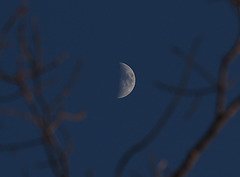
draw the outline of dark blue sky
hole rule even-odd
[[[71,113],[83,109],[88,113],[85,120],[79,123],[71,122],[64,122],[74,142],[74,152],[70,157],[71,177],[84,176],[85,171],[89,169],[93,170],[97,177],[112,177],[117,164],[124,152],[130,147],[145,136],[153,127],[172,98],[172,94],[161,91],[154,87],[153,82],[159,80],[164,83],[178,85],[185,62],[170,51],[174,45],[189,53],[193,40],[200,35],[202,39],[197,55],[196,60],[217,79],[220,61],[223,56],[231,47],[237,38],[238,28],[238,20],[236,14],[227,2],[221,1],[214,3],[210,3],[205,0],[174,0],[170,1],[150,0],[124,0],[120,1],[94,0],[36,0],[29,3],[30,15],[38,18],[44,49],[44,56],[46,63],[63,52],[69,52],[70,58],[56,70],[55,74],[62,78],[61,83],[46,92],[46,96],[50,98],[60,89],[69,76],[76,62],[80,57],[84,62],[80,77],[71,94],[66,101],[66,106]],[[149,177],[148,162],[148,156],[155,152],[156,160],[167,159],[168,163],[168,170],[174,170],[182,162],[188,151],[199,139],[214,119],[216,94],[212,94],[202,98],[201,105],[192,118],[186,121],[183,117],[187,109],[192,103],[193,98],[189,97],[182,100],[172,117],[159,136],[146,148],[131,159],[126,168],[124,175],[129,176],[131,171],[136,171]],[[194,169],[189,173],[189,177],[214,177],[239,176],[240,143],[239,138],[240,131],[239,127],[240,121],[238,113],[226,126],[203,154]],[[35,163],[42,162],[47,159],[41,147],[21,151],[15,154],[4,152],[0,153],[0,176],[9,177],[19,176],[22,168],[28,168],[32,177],[53,176],[50,170],[35,170]],[[0,143],[10,143],[33,138],[39,136],[38,130],[29,123],[22,120],[1,116]],[[119,79],[119,62],[124,62],[131,66],[136,76],[136,87],[130,95],[122,99],[117,99]],[[8,18],[22,1],[16,0],[10,1],[0,1],[0,27],[2,28]],[[8,49],[1,57],[1,67],[11,71],[18,51]],[[193,72],[188,88],[202,88],[210,85],[198,73]],[[234,80],[239,81],[239,62],[235,62],[230,75]],[[3,106],[25,109],[21,99],[13,103],[1,104]],[[229,95],[229,101],[239,93],[239,83],[234,88]],[[9,93],[13,88],[1,83],[1,94]],[[9,41],[16,45],[16,30],[12,30],[9,36]]]

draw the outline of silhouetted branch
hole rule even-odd
[[[43,66],[41,72],[44,73],[51,71],[57,67],[64,61],[69,57],[67,53],[62,53],[61,55],[53,60],[48,64],[45,66]]]
[[[6,73],[5,72],[0,66],[0,78],[1,80],[6,82],[9,83],[15,84],[15,79]]]
[[[9,19],[1,31],[0,36],[0,53],[1,51],[5,45],[5,40],[7,36],[7,35],[14,25],[16,23],[17,19],[21,17],[21,15],[26,14],[28,12],[28,8],[25,6],[23,5],[17,8],[17,9]]]
[[[70,177],[68,157],[74,147],[70,137],[67,133],[60,125],[63,120],[72,121],[78,121],[83,120],[86,112],[80,111],[76,114],[71,113],[64,110],[55,110],[70,93],[80,74],[80,61],[76,64],[73,72],[66,85],[54,99],[52,103],[48,103],[44,96],[43,92],[45,88],[50,86],[56,82],[56,79],[48,79],[43,82],[41,76],[47,72],[56,68],[66,59],[66,55],[63,55],[55,59],[48,64],[44,64],[42,60],[42,54],[43,50],[41,44],[41,39],[36,21],[33,21],[31,25],[32,33],[32,41],[34,45],[31,45],[27,37],[27,7],[23,5],[15,13],[6,24],[2,33],[0,36],[0,52],[3,47],[6,37],[18,18],[20,19],[18,25],[18,40],[21,56],[17,58],[17,66],[15,74],[12,77],[0,68],[0,80],[9,83],[13,84],[18,87],[18,91],[0,98],[3,98],[7,101],[12,100],[16,97],[22,96],[31,113],[22,111],[0,107],[0,113],[13,117],[20,117],[28,121],[34,122],[40,131],[41,135],[40,141],[34,140],[8,145],[0,145],[0,150],[4,151],[11,150],[15,150],[33,147],[42,144],[47,155],[47,161],[56,177]],[[58,129],[64,140],[63,144],[59,143],[59,138],[57,134]],[[33,46],[33,51],[31,48]],[[55,114],[58,116],[53,116]]]
[[[48,129],[49,127],[49,131],[53,131],[53,132],[58,128],[60,124],[63,120],[74,121],[80,121],[84,119],[85,117],[85,112],[81,111],[79,113],[75,114],[70,113],[68,112],[62,111],[57,113],[59,114],[57,115],[49,126]]]
[[[79,59],[75,66],[74,70],[68,82],[63,90],[55,97],[50,105],[51,109],[55,109],[57,106],[61,104],[63,100],[67,97],[75,84],[80,74],[82,62]]]
[[[57,84],[55,83],[59,82],[59,79],[54,77],[50,78],[49,78],[44,81],[43,81],[40,83],[36,83],[35,87],[34,88],[34,92],[36,96],[43,92],[44,90],[45,89],[53,85],[53,84]]]
[[[216,136],[230,119],[231,118],[233,117],[240,108],[240,97],[239,97],[233,101],[223,114],[215,116],[215,120],[207,131],[197,144],[191,150],[188,154],[182,165],[177,169],[175,173],[170,176],[173,177],[182,177],[186,175],[189,171],[195,164],[203,152],[209,145]]]
[[[229,68],[231,63],[239,56],[240,52],[240,33],[239,35],[236,42],[233,47],[226,56],[222,59],[219,72],[218,89],[217,93],[216,108],[215,120],[214,121],[210,127],[203,136],[197,143],[189,152],[186,157],[184,161],[180,166],[171,176],[172,177],[182,177],[186,176],[188,172],[192,169],[203,152],[209,145],[214,139],[216,136],[231,118],[239,111],[240,107],[240,97],[238,97],[230,103],[228,107],[226,109],[227,88],[229,87],[228,78]],[[239,6],[238,8],[238,15],[239,13]]]
[[[130,159],[137,153],[142,150],[154,140],[159,134],[170,118],[184,95],[184,90],[186,89],[180,89],[176,91],[176,92],[173,99],[165,110],[160,118],[151,131],[141,140],[131,147],[124,153],[119,162],[117,165],[115,172],[115,177],[122,177],[126,166]],[[191,73],[193,65],[193,61],[195,58],[197,51],[199,43],[198,39],[196,39],[193,43],[190,54],[187,59],[187,60],[182,76],[179,86],[179,88],[186,88],[191,75]]]
[[[193,68],[205,79],[212,85],[216,85],[217,81],[216,78],[213,77],[211,73],[206,70],[203,66],[196,61],[194,61],[194,63]],[[186,55],[182,50],[177,47],[173,47],[172,50],[172,52],[176,54],[180,58],[184,60],[186,60]]]
[[[8,109],[6,108],[0,107],[0,113],[10,117],[17,117],[22,118],[30,122],[32,122],[38,125],[38,126],[42,126],[42,121],[40,117],[36,117],[30,113],[18,110],[15,110],[11,108],[12,109]]]
[[[156,166],[155,158],[155,154],[154,156],[153,154],[149,156],[149,166],[150,172],[152,177],[163,177],[163,172],[165,171],[167,164],[168,163],[164,160],[161,160]]]
[[[64,152],[66,156],[70,156],[73,151],[73,143],[72,139],[67,130],[64,126],[60,126],[59,128],[59,132],[60,132],[63,138],[66,143],[66,145],[63,151],[64,151]]]
[[[226,97],[226,92],[229,84],[228,83],[228,76],[230,64],[239,56],[240,52],[240,36],[239,36],[234,46],[226,56],[225,56],[221,62],[220,70],[219,72],[218,89],[217,106],[217,114],[220,114],[225,111]]]

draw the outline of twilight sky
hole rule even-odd
[[[205,68],[217,81],[219,63],[221,59],[232,46],[236,39],[239,28],[236,14],[230,5],[224,1],[210,3],[206,0],[174,0],[170,1],[150,0],[124,0],[120,1],[100,0],[36,0],[29,3],[31,17],[37,17],[43,43],[45,61],[47,62],[65,52],[69,53],[69,59],[55,71],[46,76],[46,78],[55,75],[59,77],[61,82],[46,91],[46,97],[50,99],[67,81],[76,62],[79,58],[83,60],[83,65],[80,77],[71,94],[65,102],[68,111],[75,113],[79,110],[85,110],[87,114],[86,119],[81,122],[64,122],[74,142],[74,151],[70,157],[71,177],[82,177],[88,169],[92,169],[97,177],[113,177],[115,168],[121,157],[127,149],[146,136],[160,118],[173,96],[173,94],[157,89],[153,83],[157,81],[173,85],[179,84],[181,74],[185,64],[181,57],[174,54],[171,49],[175,46],[180,48],[186,55],[190,50],[195,37],[201,36],[201,42],[195,60]],[[168,162],[167,171],[171,172],[180,165],[190,148],[196,143],[212,122],[215,109],[215,93],[202,97],[199,107],[192,117],[186,120],[184,116],[195,98],[191,97],[183,98],[169,121],[159,136],[148,146],[130,160],[124,173],[124,177],[131,176],[133,171],[149,177],[148,159],[149,155],[154,154],[157,162],[165,158]],[[189,173],[189,177],[214,177],[239,176],[240,143],[239,139],[240,131],[240,121],[238,113],[226,126],[203,154],[194,169]],[[22,169],[29,169],[30,177],[53,176],[49,169],[39,169],[35,167],[37,163],[45,162],[46,158],[41,146],[13,153],[0,152],[0,175],[6,177],[12,177],[21,175]],[[0,121],[0,144],[18,142],[39,137],[39,132],[33,125],[20,119],[1,116]],[[136,86],[130,95],[122,99],[117,99],[120,74],[119,62],[127,63],[133,69],[136,76]],[[10,1],[0,1],[0,29],[5,24],[8,18],[20,4],[21,0],[12,0]],[[17,49],[7,49],[1,56],[1,66],[6,71],[12,71],[16,64],[14,59],[18,56]],[[231,68],[230,78],[237,83],[230,92],[229,101],[239,94],[240,84],[239,70],[240,62],[236,61]],[[203,88],[211,85],[206,80],[193,70],[188,88]],[[21,98],[20,99],[11,103],[0,103],[2,107],[12,107],[22,110],[27,110]],[[9,93],[15,88],[1,82],[0,87],[1,95]],[[9,40],[13,46],[16,46],[16,27],[9,35]]]

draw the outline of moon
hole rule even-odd
[[[131,93],[135,86],[136,78],[135,80],[135,75],[133,71],[127,64],[120,62],[120,80],[118,96],[117,98],[121,98],[125,97]]]

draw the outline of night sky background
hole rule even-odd
[[[171,49],[175,46],[179,47],[183,52],[188,53],[195,38],[201,36],[202,41],[198,50],[196,60],[217,79],[220,61],[236,40],[239,28],[237,15],[233,8],[226,1],[219,1],[212,3],[206,0],[173,0],[169,1],[151,0],[125,0],[119,1],[101,0],[36,0],[29,2],[30,16],[37,17],[43,43],[45,62],[50,61],[64,52],[68,52],[70,56],[61,66],[47,76],[55,75],[59,77],[61,82],[53,86],[44,93],[49,100],[56,94],[67,81],[77,60],[81,59],[84,64],[78,81],[65,103],[68,111],[75,113],[81,110],[85,110],[87,114],[86,119],[80,122],[64,122],[74,142],[74,150],[70,158],[71,177],[77,177],[84,176],[87,170],[92,170],[97,177],[112,177],[117,164],[124,152],[147,134],[158,120],[172,98],[173,94],[162,91],[154,86],[155,81],[160,81],[167,84],[178,85],[185,62],[181,58],[173,53]],[[168,162],[167,172],[171,172],[179,166],[190,149],[199,139],[214,119],[216,94],[212,94],[203,97],[198,109],[190,119],[184,119],[184,115],[193,101],[192,97],[184,98],[159,136],[146,148],[132,158],[124,172],[124,176],[130,176],[133,171],[149,177],[148,159],[149,155],[154,154],[157,162],[165,158]],[[189,174],[189,177],[224,177],[229,176],[236,177],[240,175],[239,167],[240,159],[240,121],[238,113],[225,127],[203,154],[196,165]],[[43,176],[53,176],[51,169],[38,169],[35,164],[46,161],[46,156],[41,146],[14,152],[0,152],[0,176],[7,177],[13,177],[20,176],[23,169],[29,170],[30,176],[38,177]],[[0,143],[4,144],[23,141],[39,137],[38,129],[28,122],[17,118],[8,117],[1,115]],[[136,85],[132,93],[123,99],[117,99],[120,72],[119,61],[127,64],[133,69],[136,76]],[[14,59],[18,56],[16,34],[17,29],[13,29],[9,35],[8,40],[12,43],[13,47],[4,51],[1,55],[1,66],[6,71],[12,72],[16,64]],[[10,0],[8,1],[0,1],[0,28],[4,25],[9,17],[20,4],[21,0]],[[235,86],[230,92],[229,101],[239,94],[240,84],[239,69],[240,61],[236,61],[231,68],[230,78],[237,82]],[[188,88],[202,88],[210,84],[196,72],[193,72]],[[0,104],[4,107],[27,110],[21,98],[13,102]],[[0,90],[1,95],[11,93],[15,88],[1,81]]]

